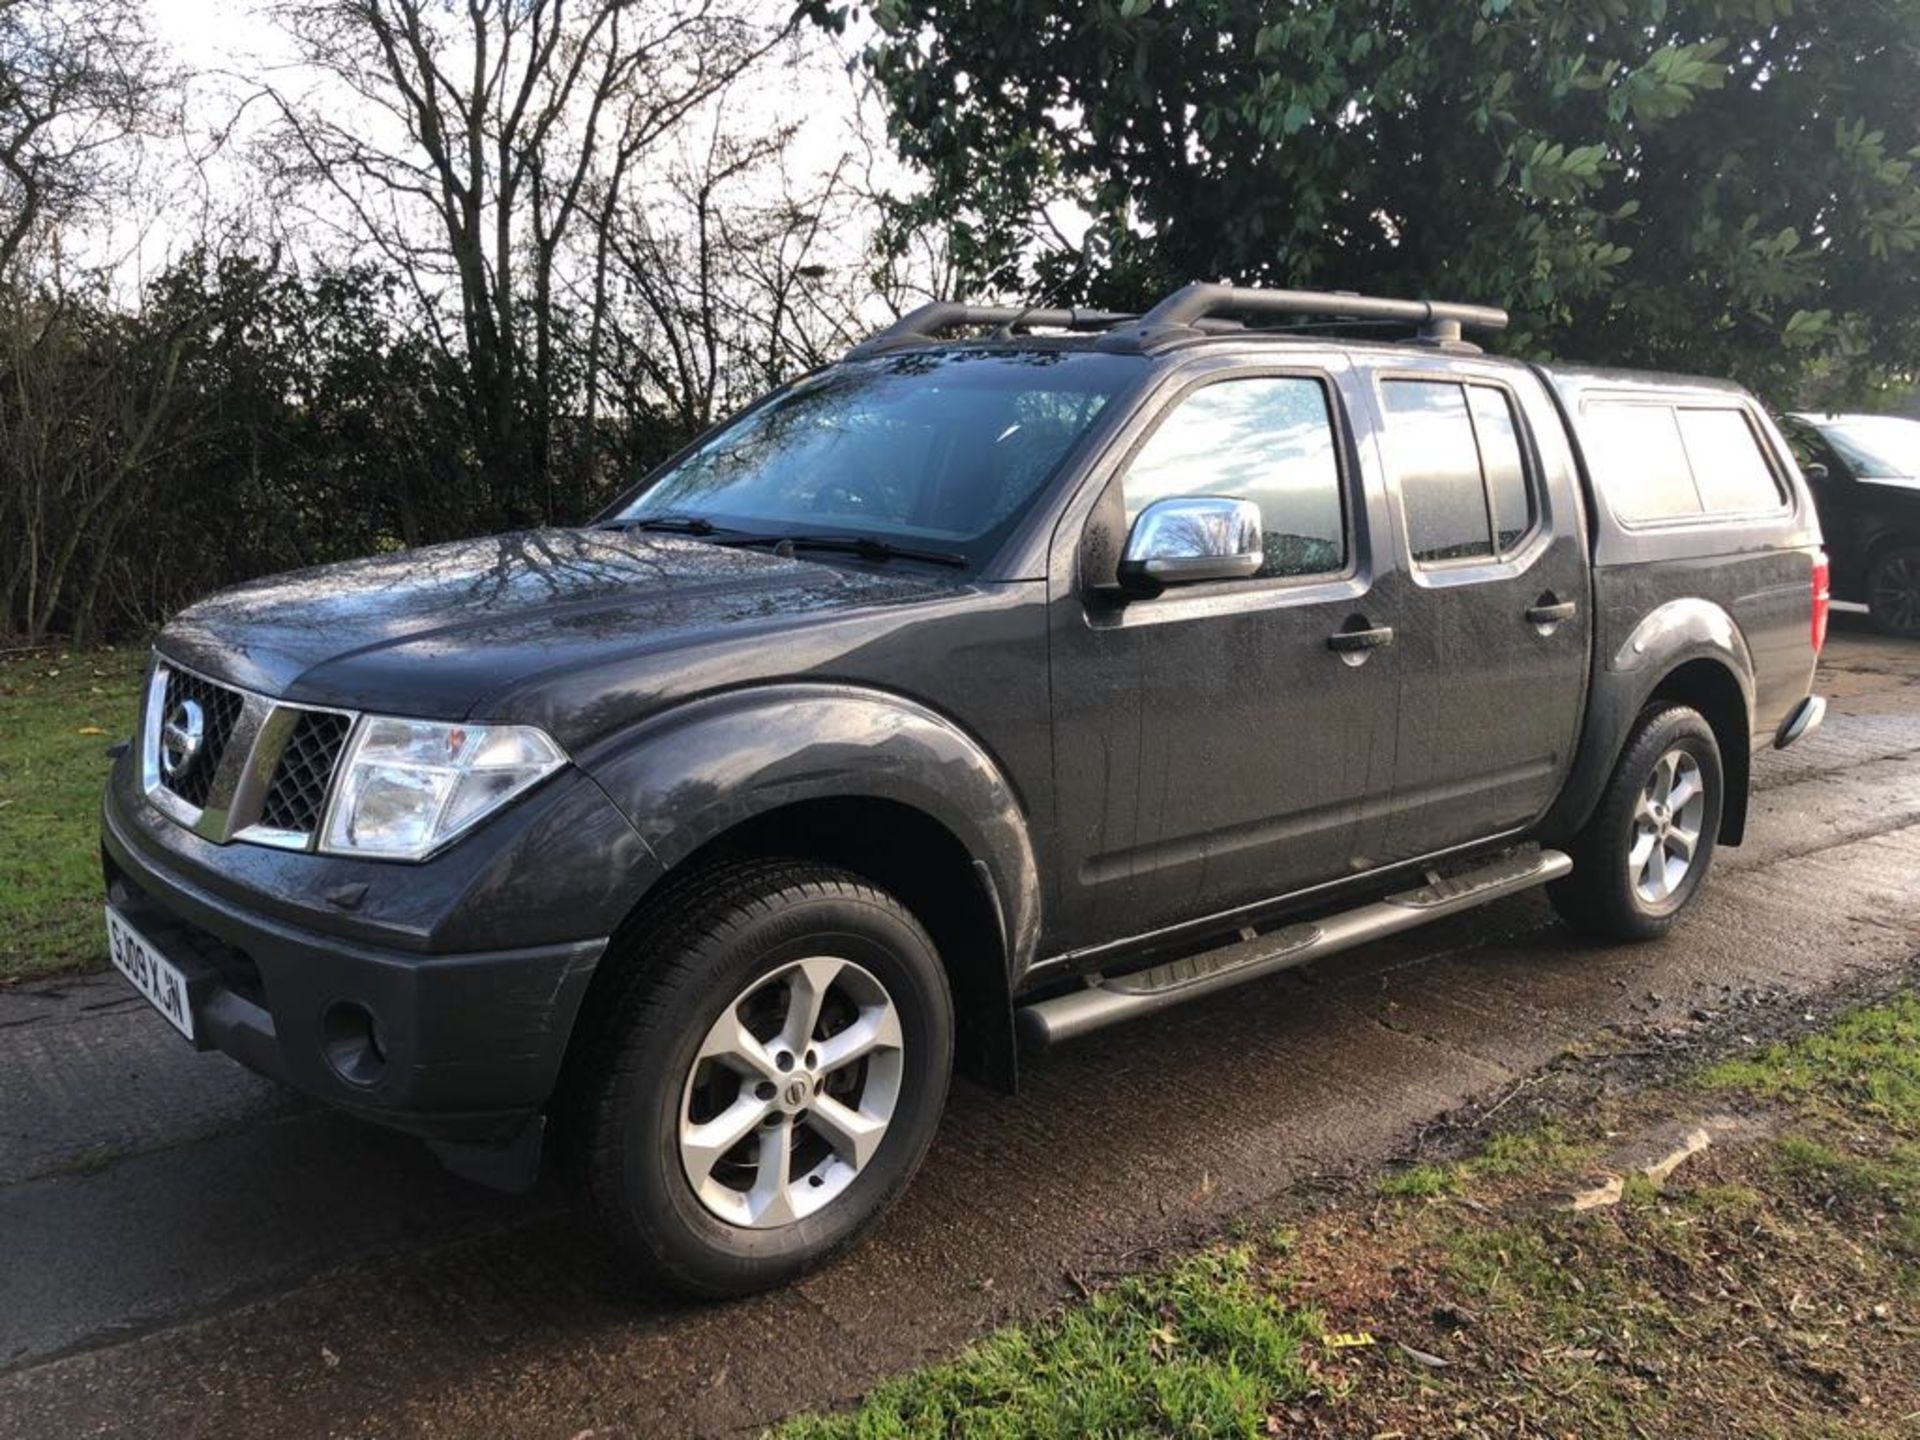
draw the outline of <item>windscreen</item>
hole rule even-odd
[[[1889,417],[1869,418],[1819,425],[1822,434],[1855,474],[1863,478],[1920,478],[1920,422]]]
[[[724,531],[792,535],[861,535],[955,552],[977,565],[989,557],[1088,427],[1117,393],[1146,374],[1139,358],[1078,351],[921,350],[829,367],[726,425],[655,476],[611,518],[626,521],[650,519],[704,521]]]

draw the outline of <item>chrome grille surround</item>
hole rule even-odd
[[[147,683],[142,719],[140,758],[142,787],[151,804],[176,822],[216,844],[238,841],[294,850],[313,850],[333,786],[334,772],[359,718],[354,712],[290,704],[208,677],[156,653]],[[171,689],[178,690],[186,677],[197,695],[238,698],[239,709],[217,754],[207,756],[210,775],[198,777],[191,790],[203,799],[199,805],[170,786],[161,769],[161,745]],[[310,747],[303,744],[293,756],[303,767],[299,788],[319,791],[318,801],[309,807],[273,806],[278,825],[266,824],[269,798],[280,784],[282,765],[298,732],[314,716],[328,717],[340,737],[322,773],[314,773]],[[308,828],[288,828],[286,821],[310,818]]]

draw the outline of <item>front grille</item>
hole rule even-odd
[[[327,798],[357,717],[350,713],[283,703],[269,696],[198,676],[159,656],[149,681],[144,712],[141,782],[152,805],[177,823],[218,844],[241,841],[289,849],[312,850]]]
[[[351,727],[351,717],[337,712],[303,710],[281,755],[263,805],[260,823],[270,829],[309,835],[317,828],[330,781]]]
[[[175,669],[168,672],[160,721],[163,728],[175,715],[184,702],[191,701],[198,706],[203,720],[200,746],[181,767],[169,775],[162,767],[162,783],[182,800],[197,808],[206,806],[216,772],[244,705],[241,693],[188,672]]]

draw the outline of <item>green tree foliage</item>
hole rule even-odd
[[[1920,0],[869,0],[878,35],[866,58],[890,103],[895,144],[931,181],[899,216],[903,228],[937,217],[956,224],[955,254],[978,287],[1133,305],[1193,277],[1505,303],[1517,317],[1507,348],[1737,376],[1781,398],[1816,372],[1858,391],[1890,371],[1911,373],[1920,350]],[[1062,233],[1063,201],[1093,217],[1084,235]],[[815,18],[836,25],[846,13],[817,0]]]

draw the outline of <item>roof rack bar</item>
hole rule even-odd
[[[1425,333],[1435,340],[1458,341],[1461,327],[1501,331],[1508,325],[1508,314],[1500,308],[1449,302],[1381,298],[1347,293],[1257,289],[1210,283],[1192,283],[1175,292],[1140,318],[1140,330],[1168,327],[1196,328],[1207,318],[1226,313],[1249,315],[1309,315],[1408,323],[1428,327]]]
[[[1022,329],[1043,328],[1077,331],[1100,331],[1135,318],[1134,314],[1102,310],[983,306],[940,301],[921,305],[853,347],[848,353],[848,358],[861,358],[929,338],[940,333],[967,326],[1017,326]]]
[[[944,333],[968,327],[1003,327],[1007,330],[1053,329],[1080,332],[1107,332],[1101,348],[1135,349],[1176,340],[1180,334],[1233,332],[1244,328],[1240,317],[1303,316],[1418,325],[1423,343],[1462,349],[1462,328],[1497,330],[1507,327],[1507,312],[1494,307],[1434,301],[1393,299],[1348,293],[1258,289],[1214,283],[1193,283],[1181,288],[1142,315],[1098,309],[1021,307],[937,301],[921,305],[849,349],[847,358],[860,359],[932,340]]]

